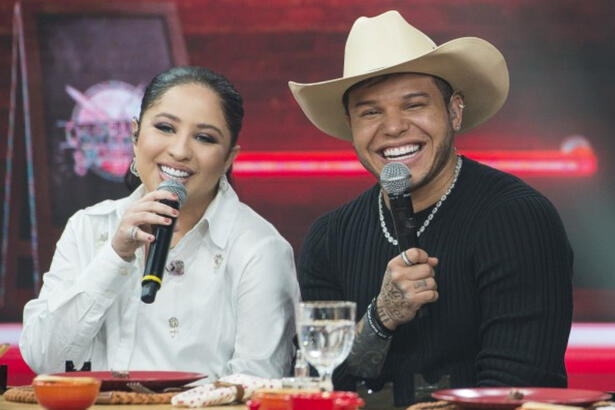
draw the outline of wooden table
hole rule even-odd
[[[89,408],[91,409],[100,410],[124,410],[128,409],[139,410],[169,410],[173,409],[176,410],[180,408],[174,407],[170,404],[149,404],[147,405],[95,405]],[[37,404],[30,404],[5,401],[0,395],[0,409],[5,410],[39,410],[43,408]],[[207,409],[216,410],[247,410],[247,406],[243,405],[230,405],[226,406],[220,406],[206,407]]]

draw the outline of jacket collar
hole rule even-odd
[[[205,229],[209,228],[209,233],[214,244],[220,248],[225,248],[232,230],[240,205],[238,197],[236,193],[230,185],[227,185],[224,190],[219,188],[215,197],[206,210],[202,218],[193,229]]]

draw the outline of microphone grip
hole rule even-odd
[[[156,294],[161,286],[168,253],[170,246],[174,228],[176,222],[176,218],[171,218],[172,222],[170,225],[153,225],[155,240],[150,246],[145,266],[144,273],[142,280],[142,291],[141,300],[145,303],[151,303],[155,300]],[[178,202],[162,200],[163,201],[159,201],[178,209]]]
[[[418,247],[418,239],[416,233],[416,221],[413,215],[406,209],[392,209],[394,224],[398,241],[398,248],[400,253],[408,249]]]
[[[410,195],[411,194],[407,191],[398,195],[389,194],[389,202],[394,226],[398,242],[399,251],[401,252],[413,247],[418,247],[417,227]]]
[[[390,195],[389,197],[394,225],[398,241],[398,249],[400,253],[412,248],[420,247],[417,235],[417,223],[414,214],[409,192],[407,192],[397,196]],[[417,313],[417,318],[421,319],[427,316],[427,308],[423,306]]]

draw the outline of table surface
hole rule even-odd
[[[94,405],[88,409],[123,410],[127,409],[142,410],[162,410],[179,409],[169,404],[148,404],[144,405]],[[3,397],[0,396],[0,409],[5,410],[29,410],[42,409],[38,404],[30,404],[5,401]],[[244,405],[230,405],[226,406],[219,406],[207,407],[207,409],[216,410],[245,410],[248,408]]]

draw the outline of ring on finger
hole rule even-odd
[[[129,236],[131,240],[136,241],[137,239],[137,232],[139,228],[136,226],[132,226],[129,231]]]
[[[404,262],[407,266],[411,266],[415,264],[412,261],[411,262],[407,256],[406,257],[405,251],[402,251],[400,254]]]

